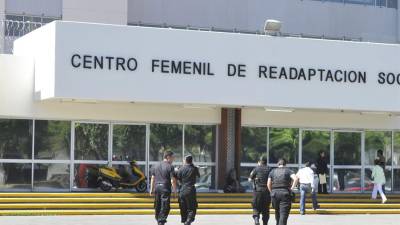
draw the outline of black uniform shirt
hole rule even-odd
[[[195,185],[197,176],[198,177],[200,177],[199,169],[192,164],[188,165],[185,165],[179,169],[177,173],[177,177],[181,184],[181,188],[188,187],[192,187]]]
[[[249,178],[255,181],[255,190],[258,191],[267,191],[267,184],[268,176],[270,172],[270,170],[266,165],[263,165],[255,167],[250,174]]]
[[[317,170],[316,171],[317,174],[327,174],[328,172],[327,159],[325,157],[322,157],[318,158],[318,159],[316,163]]]
[[[169,189],[171,186],[171,180],[174,176],[175,177],[174,167],[169,163],[165,161],[162,161],[154,167],[153,167],[151,175],[155,177],[155,183],[158,184],[163,184],[167,186]]]
[[[272,184],[272,189],[289,189],[291,185],[291,175],[293,175],[295,173],[286,167],[279,167],[272,170],[269,175],[269,178],[271,178]]]

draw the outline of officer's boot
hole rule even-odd
[[[260,217],[254,217],[254,224],[256,225],[260,225],[259,218]]]

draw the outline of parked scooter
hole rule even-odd
[[[129,162],[129,166],[125,165],[120,165],[116,168],[108,166],[100,167],[98,170],[98,176],[97,180],[100,187],[103,191],[109,191],[113,188],[117,189],[120,188],[135,188],[137,191],[142,193],[147,191],[147,186],[146,177],[134,159]]]

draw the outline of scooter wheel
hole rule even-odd
[[[100,185],[101,190],[108,192],[109,191],[112,189],[112,184],[110,182],[106,181],[103,180]]]
[[[141,182],[135,187],[138,192],[143,193],[147,191],[147,183],[144,181]]]

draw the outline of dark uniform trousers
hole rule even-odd
[[[275,210],[276,225],[287,225],[287,222],[291,208],[291,193],[286,189],[273,189],[271,193],[272,204]]]
[[[195,219],[198,204],[197,203],[196,195],[196,191],[194,187],[183,187],[180,192],[179,195],[179,204],[181,216],[181,222],[184,223],[190,223],[194,221]]]
[[[270,193],[267,191],[254,191],[253,194],[253,199],[252,203],[253,211],[253,218],[260,218],[260,213],[262,216],[262,220],[264,225],[266,225],[268,223],[269,219],[269,214],[271,199]]]
[[[160,223],[166,223],[166,221],[170,211],[170,204],[171,190],[164,184],[156,184],[155,193],[155,203],[154,201],[155,216],[156,220]]]

